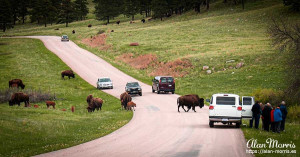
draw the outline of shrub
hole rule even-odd
[[[300,106],[296,105],[292,105],[294,106],[288,106],[288,113],[287,117],[288,121],[298,123],[300,122]]]
[[[106,32],[103,30],[99,30],[97,34],[102,34]]]
[[[261,102],[265,104],[269,102],[270,103],[273,105],[279,105],[281,101],[282,101],[284,97],[284,93],[281,91],[276,91],[272,89],[260,89],[256,90],[251,94],[255,96],[255,100]]]
[[[21,92],[25,93],[29,95],[29,98],[30,102],[34,103],[41,102],[48,100],[57,100],[57,99],[54,92],[54,94],[48,93],[44,93],[40,90],[36,90],[28,89],[22,90],[15,88],[7,88],[9,89],[1,90],[0,91],[0,103],[4,103],[9,101],[13,93],[20,92]]]

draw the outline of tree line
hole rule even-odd
[[[47,27],[47,24],[60,23],[66,23],[66,28],[69,22],[76,20],[84,20],[89,11],[87,5],[88,4],[87,0],[28,0],[0,0],[0,26],[4,33],[7,28],[13,27],[18,20],[21,23],[25,23],[26,17],[30,17],[30,22],[36,22],[39,24],[44,24],[45,27]]]

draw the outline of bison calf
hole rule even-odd
[[[127,110],[132,110],[133,109],[135,111],[134,107],[136,107],[136,104],[133,102],[131,101],[127,103]]]
[[[54,110],[55,108],[56,103],[52,101],[46,101],[47,108],[49,108],[51,105],[53,108]]]

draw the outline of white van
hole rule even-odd
[[[234,94],[213,94],[210,100],[206,100],[210,102],[209,111],[209,123],[210,127],[214,127],[214,123],[219,122],[223,123],[224,124],[232,123],[236,123],[236,127],[239,128],[241,124],[242,114],[242,106],[240,102],[240,98],[238,95]]]
[[[248,96],[243,96],[242,99],[242,119],[251,119],[252,117],[252,112],[251,110],[253,106],[255,103],[254,97]]]

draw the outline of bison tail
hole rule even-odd
[[[177,98],[177,104],[179,107],[179,98]]]

